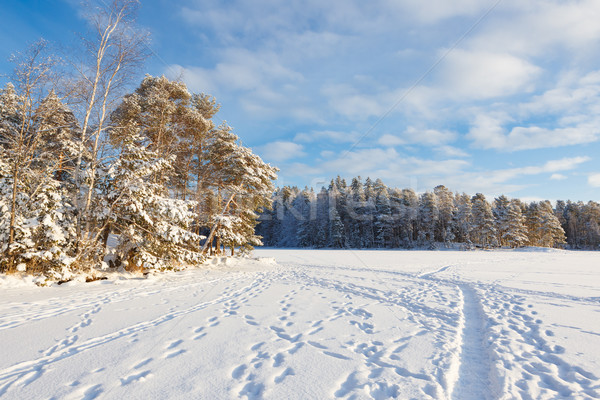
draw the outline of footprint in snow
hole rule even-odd
[[[166,350],[169,350],[174,348],[178,346],[183,343],[183,340],[179,339],[179,340],[174,341],[170,343],[166,346]]]
[[[135,366],[134,364],[133,369],[138,369],[146,365],[152,361],[153,361],[153,358],[148,358],[138,362]]]
[[[350,360],[352,359],[341,354],[328,351],[323,351],[323,354],[327,355],[331,357],[343,360]]]
[[[312,341],[307,341],[308,344],[319,349],[325,350],[328,349],[326,346],[322,345],[319,343]]]
[[[234,369],[231,374],[232,378],[236,379],[240,379],[243,375],[247,367],[245,364],[242,364]]]
[[[257,350],[265,344],[265,342],[260,342],[254,345],[250,348],[251,351],[255,351]]]
[[[284,362],[285,358],[285,356],[281,353],[279,353],[275,355],[273,359],[274,360],[273,365],[273,367],[279,367]]]
[[[198,340],[206,336],[207,332],[203,332],[205,328],[203,327],[195,327],[197,328],[192,328],[192,331],[194,335],[192,338],[192,340]]]
[[[121,378],[120,380],[121,382],[121,386],[125,386],[130,384],[133,383],[143,381],[150,377],[152,375],[150,370],[146,370],[146,371],[131,375],[125,378]]]
[[[178,356],[186,352],[187,351],[183,349],[179,349],[179,350],[169,353],[166,354],[162,357],[165,359],[170,359]]]
[[[274,382],[277,384],[281,383],[286,377],[291,375],[295,375],[295,373],[293,369],[289,367],[288,366],[278,377],[277,375],[274,379]]]

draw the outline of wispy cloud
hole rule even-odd
[[[600,61],[593,55],[600,51],[600,2],[593,0],[572,2],[503,0],[488,14],[493,3],[476,0],[374,1],[367,3],[356,0],[290,0],[285,7],[274,7],[270,0],[243,1],[190,0],[178,15],[191,32],[190,41],[200,42],[198,60],[181,61],[179,69],[193,90],[214,93],[229,111],[228,119],[237,129],[252,126],[251,144],[282,166],[281,176],[293,177],[302,186],[303,174],[330,176],[345,174],[381,177],[392,184],[417,180],[421,185],[442,184],[459,189],[494,193],[532,190],[530,197],[556,190],[556,185],[536,186],[540,174],[565,186],[578,179],[580,187],[585,176],[580,166],[599,162],[576,154],[595,154],[600,148]],[[478,20],[476,29],[468,30]]]
[[[267,162],[280,162],[298,158],[305,156],[306,154],[303,149],[302,145],[296,143],[284,141],[275,141],[255,148],[259,155]]]
[[[338,143],[352,143],[359,139],[360,135],[358,132],[332,131],[333,130],[325,130],[321,131],[312,131],[308,133],[299,133],[294,136],[294,141],[306,143],[322,142],[327,141]]]
[[[588,176],[588,184],[593,187],[600,187],[600,173],[593,173]]]

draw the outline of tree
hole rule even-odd
[[[331,239],[331,246],[335,248],[341,248],[345,247],[344,226],[339,214],[335,208],[330,208],[330,231],[329,235]]]
[[[312,189],[305,188],[296,199],[297,203],[297,208],[301,216],[300,220],[298,222],[297,237],[299,246],[304,247],[310,247],[316,244],[315,239],[317,231],[316,226],[316,200]]]
[[[0,265],[2,271],[33,269],[47,273],[71,263],[69,245],[71,209],[66,188],[56,180],[65,170],[59,159],[73,143],[71,139],[76,126],[73,115],[55,94],[53,87],[55,83],[53,72],[57,60],[45,54],[48,43],[41,41],[36,43],[25,53],[13,57],[16,67],[13,78],[16,86],[10,83],[0,92],[0,156],[2,163],[0,168],[2,220],[0,224],[0,235],[4,257]],[[61,144],[53,142],[61,139]]]
[[[194,204],[188,201],[170,198],[165,182],[156,181],[155,177],[160,176],[162,171],[172,168],[173,157],[166,159],[159,156],[155,150],[150,150],[142,137],[134,135],[124,141],[121,145],[118,159],[105,176],[108,188],[104,206],[108,211],[105,216],[105,225],[110,225],[118,235],[119,239],[116,251],[117,262],[132,270],[152,268],[176,268],[178,263],[188,262],[198,262],[202,260],[199,245],[201,237],[191,230],[195,215],[193,209]]]
[[[92,215],[98,177],[102,162],[103,139],[108,117],[114,103],[119,100],[121,91],[128,82],[131,75],[137,72],[137,68],[147,56],[146,43],[149,36],[134,27],[138,0],[113,0],[90,5],[85,15],[91,27],[91,33],[83,38],[84,55],[80,61],[73,60],[72,64],[77,71],[79,79],[73,90],[78,101],[82,106],[82,125],[73,170],[75,190],[73,201],[77,210],[76,230],[77,234],[77,247],[80,252],[80,257],[94,253],[97,245],[92,239],[99,237],[98,232],[99,227]]]
[[[473,218],[470,232],[470,236],[475,244],[485,248],[492,247],[497,245],[496,232],[492,210],[490,205],[483,194],[478,193],[471,199],[472,207],[472,214]]]
[[[502,195],[494,200],[493,207],[492,211],[495,219],[495,224],[497,235],[498,244],[501,246],[508,245],[508,244],[505,240],[505,234],[509,228],[510,224],[513,222],[511,218],[515,216],[508,216],[509,212],[510,200],[506,196]]]
[[[222,130],[223,135],[215,138],[208,146],[208,154],[212,155],[210,165],[222,165],[217,174],[219,184],[218,188],[221,193],[225,193],[229,196],[222,209],[223,210],[215,219],[207,239],[201,252],[206,252],[220,225],[220,219],[229,215],[245,216],[241,219],[244,229],[240,240],[230,243],[231,246],[238,245],[245,249],[251,249],[253,245],[261,244],[260,239],[254,232],[254,228],[258,220],[258,212],[271,207],[271,196],[274,190],[273,182],[277,177],[277,168],[265,163],[249,149],[238,143],[237,137],[228,130]],[[236,209],[230,210],[231,203],[235,205]],[[236,197],[244,201],[234,201]],[[220,236],[216,236],[218,242]]]
[[[435,230],[435,236],[437,241],[448,243],[454,239],[453,226],[453,217],[456,212],[456,208],[454,204],[454,199],[452,194],[444,185],[440,185],[434,188],[434,193],[437,199],[438,215]]]
[[[386,188],[382,186],[377,193],[375,204],[375,219],[374,223],[375,237],[375,241],[376,247],[384,248],[392,246],[393,228],[389,195]]]
[[[527,244],[528,240],[527,233],[527,229],[525,225],[525,218],[522,213],[521,208],[515,200],[509,202],[505,212],[502,217],[502,224],[500,229],[502,233],[501,242],[502,243],[512,248],[522,247]]]
[[[565,238],[564,231],[558,219],[555,215],[552,206],[549,201],[543,201],[541,202],[532,202],[528,208],[526,221],[528,229],[529,243],[534,246],[551,247],[565,243]]]
[[[421,245],[427,245],[434,246],[435,238],[435,229],[439,216],[439,210],[437,204],[437,198],[435,194],[431,192],[426,192],[420,197],[419,210],[419,241]]]

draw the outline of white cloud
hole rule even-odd
[[[408,143],[405,140],[398,136],[390,134],[384,134],[378,139],[378,143],[384,146],[386,146],[393,147],[403,145]]]
[[[409,14],[411,19],[416,19],[421,22],[428,24],[432,24],[442,20],[460,16],[472,16],[481,13],[491,5],[478,0],[456,0],[451,2],[444,0],[422,0],[417,2],[410,0],[402,1],[388,0],[388,3]]]
[[[295,141],[306,143],[316,142],[329,141],[336,143],[351,143],[355,142],[360,139],[360,134],[356,132],[334,131],[332,130],[325,130],[321,131],[312,131],[309,133],[299,133],[295,135],[294,140]]]
[[[249,50],[240,48],[228,48],[223,50],[219,62],[212,69],[196,67],[189,67],[173,66],[182,73],[184,81],[188,81],[192,90],[197,91],[205,89],[193,87],[198,83],[228,90],[238,91],[263,90],[268,87],[274,82],[301,82],[303,78],[302,74],[285,67],[277,55],[271,52],[253,52]]]
[[[276,141],[256,148],[257,151],[266,162],[280,162],[305,156],[306,154],[303,150],[303,146],[292,142],[282,141]]]
[[[496,53],[484,51],[469,51],[461,49],[453,49],[443,61],[441,76],[443,80],[442,84],[448,96],[460,99],[486,99],[510,95],[533,90],[533,83],[541,72],[540,68],[523,59],[507,53]]]
[[[600,187],[600,173],[593,173],[588,176],[588,184],[593,187]]]
[[[364,120],[372,116],[381,116],[386,111],[387,95],[363,93],[356,88],[348,84],[330,84],[324,86],[321,90],[322,94],[328,99],[328,103],[331,108],[339,114],[351,120]]]
[[[416,144],[428,146],[440,146],[444,144],[455,140],[457,136],[456,133],[449,131],[443,131],[432,129],[420,129],[410,125],[401,135],[384,134],[378,139],[378,143],[385,146],[394,146]]]
[[[459,158],[464,157],[468,157],[469,155],[468,153],[461,149],[456,147],[446,145],[444,146],[435,147],[434,150],[439,153],[447,157],[457,157]]]
[[[600,18],[600,2],[593,0],[584,0],[580,1],[513,1],[506,10],[503,17],[492,18],[482,25],[482,33],[475,35],[467,44],[472,48],[487,49],[492,48],[507,52],[529,56],[538,56],[550,54],[557,50],[567,50],[573,52],[590,52],[590,48],[597,47],[600,36],[600,26],[597,22]]]
[[[469,191],[512,192],[533,184],[532,177],[543,174],[556,182],[588,159],[582,158],[562,158],[561,150],[545,150],[554,161],[532,166],[490,170],[486,158],[477,156],[474,149],[488,149],[492,159],[498,157],[495,152],[522,151],[503,155],[515,165],[523,165],[531,150],[595,143],[600,141],[600,74],[597,56],[600,46],[600,4],[599,0],[559,1],[529,0],[504,0],[413,88],[412,84],[493,4],[477,0],[421,0],[374,0],[366,3],[356,0],[290,0],[285,7],[274,7],[271,0],[242,1],[190,0],[183,16],[198,34],[189,40],[205,50],[202,67],[187,59],[179,62],[192,91],[208,91],[223,103],[224,112],[236,106],[241,121],[226,117],[243,133],[246,121],[254,129],[259,118],[272,120],[264,134],[276,135],[278,142],[263,147],[272,160],[292,161],[297,156],[308,156],[292,171],[281,174],[358,175],[380,177],[391,183],[417,179],[421,185],[440,184]],[[355,143],[368,133],[360,148],[347,152],[332,150],[334,144]],[[459,134],[472,143],[468,153]],[[597,143],[587,153],[597,151]]]
[[[576,169],[581,164],[591,160],[589,157],[574,157],[555,160],[551,160],[540,166],[529,166],[506,169],[491,170],[487,170],[475,172],[465,172],[461,174],[449,175],[446,186],[456,190],[463,190],[469,193],[482,192],[487,194],[485,195],[496,196],[502,194],[508,194],[522,189],[533,184],[517,184],[512,182],[516,179],[548,173],[552,173]]]
[[[474,147],[486,149],[494,149],[506,151],[526,150],[567,146],[590,143],[600,140],[600,119],[594,116],[583,116],[562,122],[566,123],[575,122],[576,124],[572,126],[549,128],[537,126],[515,126],[508,131],[504,126],[509,124],[510,118],[506,114],[502,115],[493,114],[491,115],[477,115],[466,137],[472,140]]]
[[[562,174],[556,173],[555,173],[550,176],[551,181],[552,180],[563,180],[567,179],[567,176]]]

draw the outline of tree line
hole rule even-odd
[[[96,268],[121,267],[130,270],[146,268],[175,268],[179,265],[201,262],[207,254],[221,253],[226,247],[246,249],[261,243],[254,230],[260,211],[270,206],[277,171],[244,146],[226,123],[215,124],[214,118],[220,107],[211,95],[190,93],[183,82],[147,75],[135,90],[128,94],[147,54],[147,36],[134,26],[137,1],[115,0],[109,4],[102,2],[88,10],[87,19],[91,29],[83,38],[80,50],[60,59],[43,39],[15,57],[15,72],[0,93],[0,272],[41,272],[51,277],[64,278],[77,269],[93,272]]]
[[[419,195],[412,189],[389,188],[380,180],[353,178],[349,184],[339,176],[317,193],[312,189],[286,186],[278,189],[273,196],[274,208],[261,215],[257,233],[262,235],[265,245],[277,247],[354,248],[429,248],[458,246],[464,248],[480,248],[537,246],[542,247],[567,247],[575,249],[600,249],[600,204],[593,201],[587,203],[558,201],[555,207],[548,201],[526,203],[518,199],[510,199],[503,195],[490,202],[481,192],[473,196],[452,192],[442,185]]]

